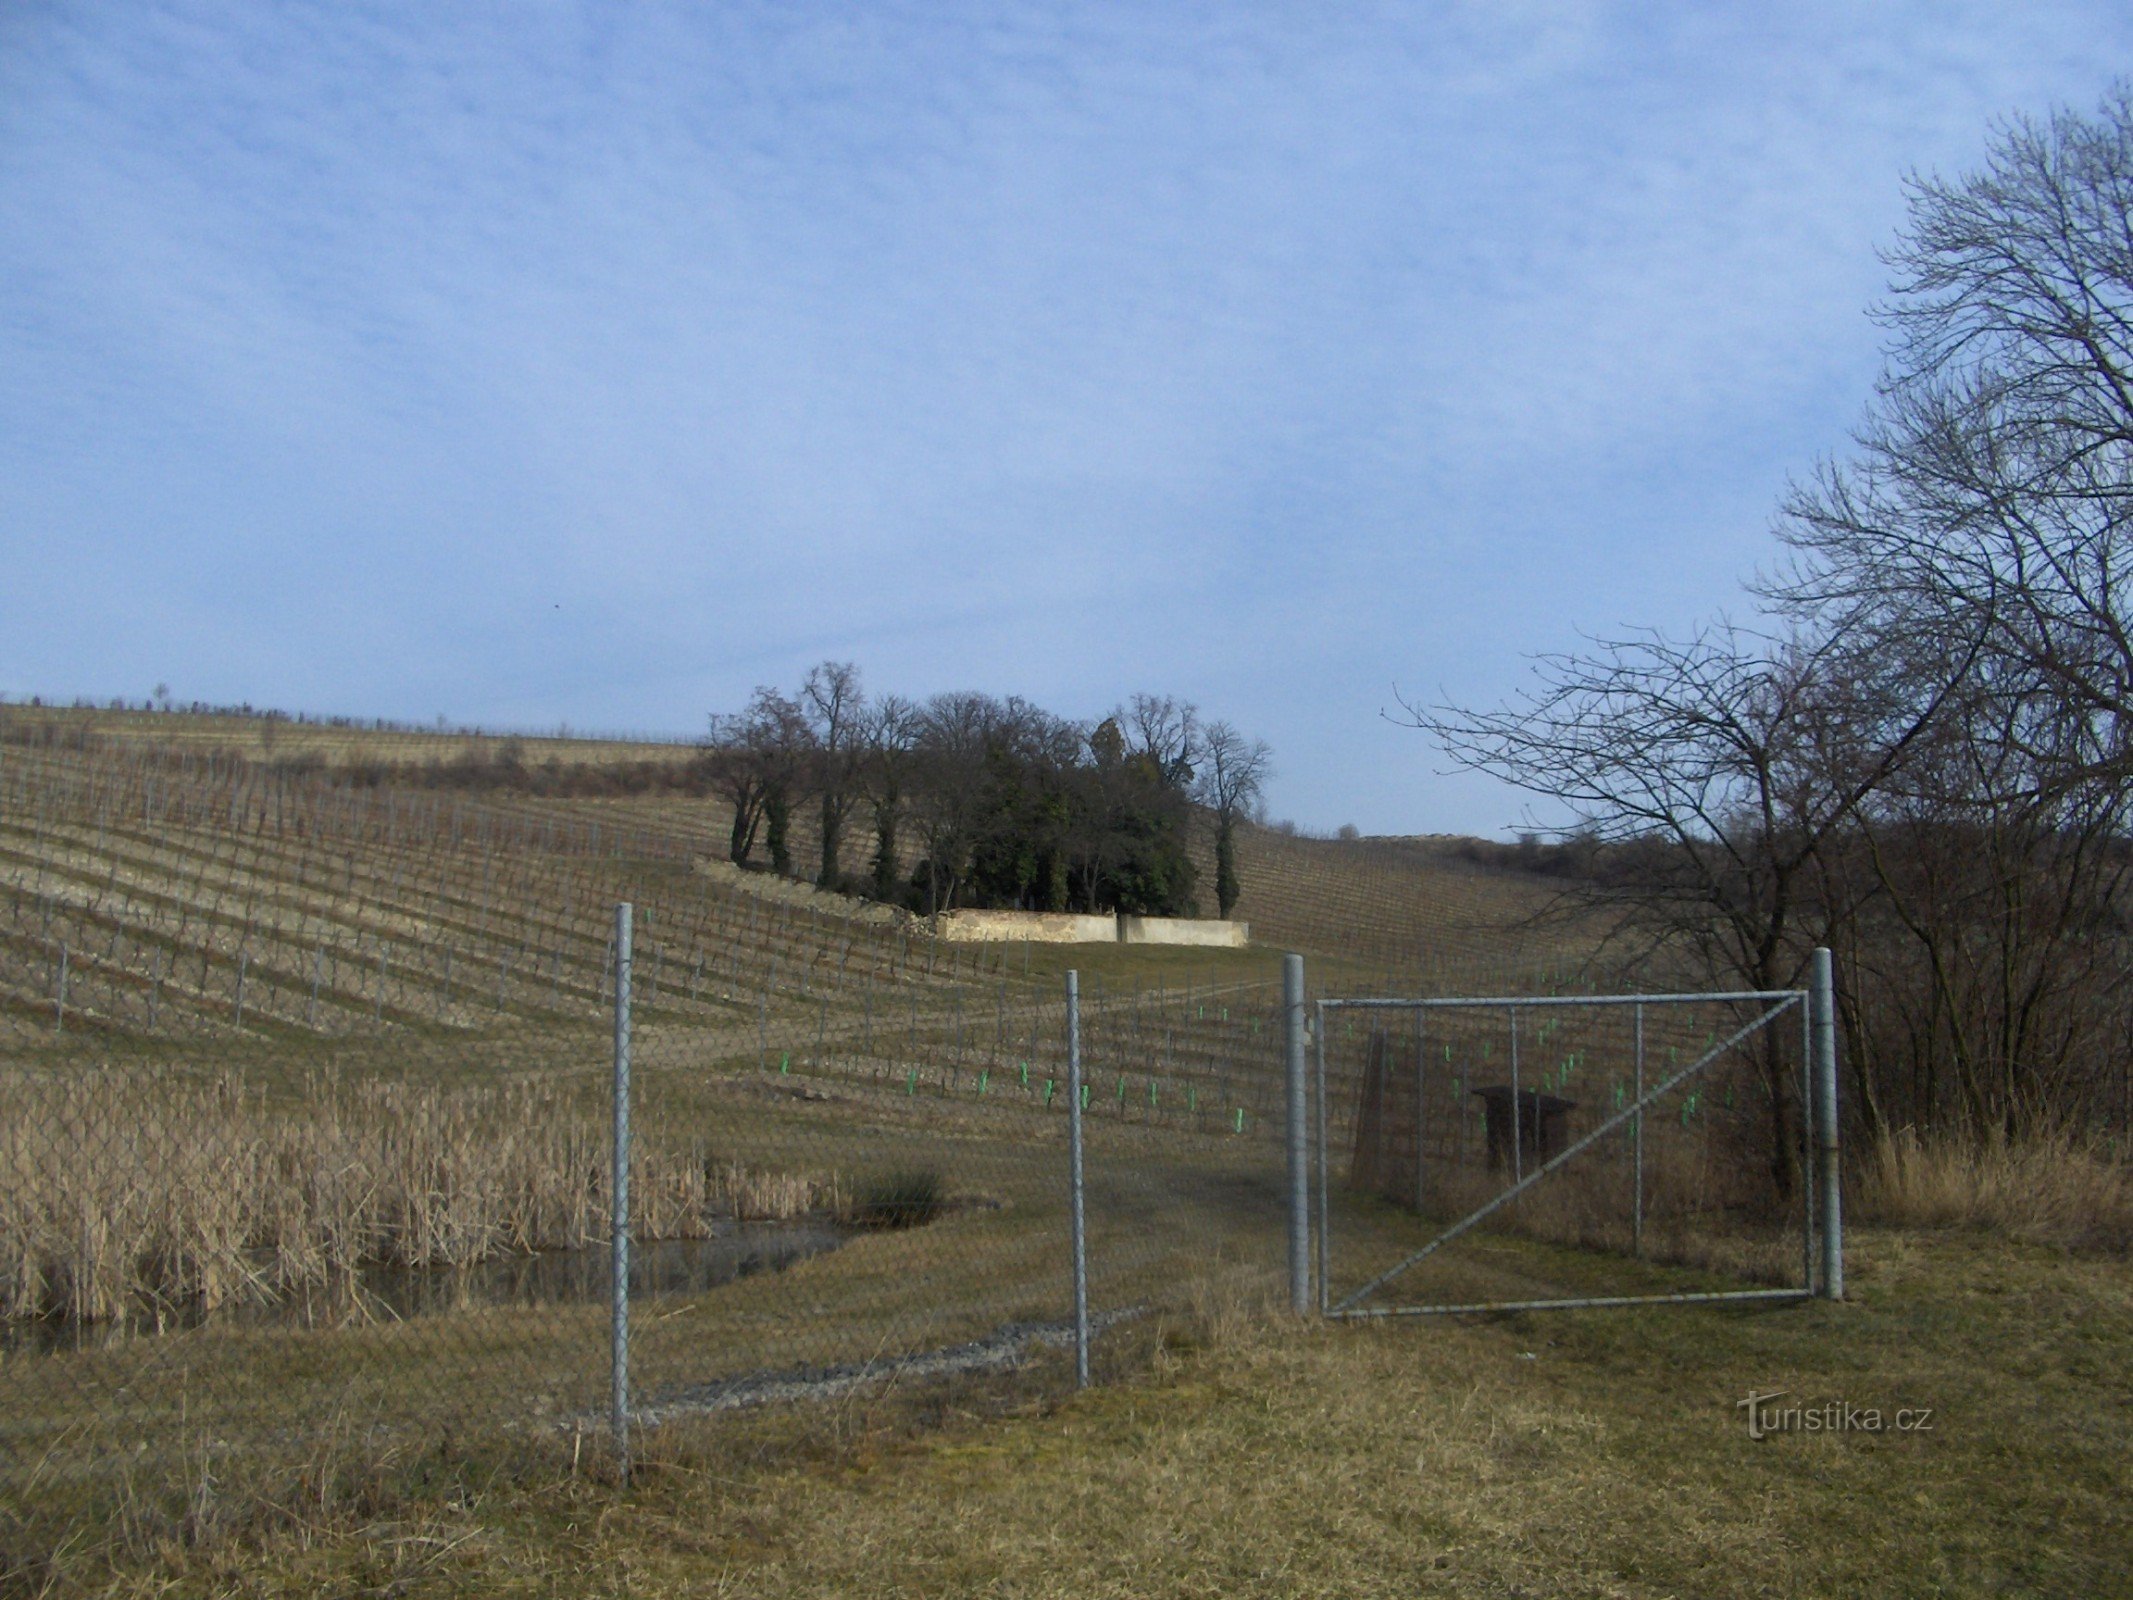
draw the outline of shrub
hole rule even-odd
[[[861,1187],[853,1200],[848,1220],[856,1226],[885,1229],[918,1227],[935,1219],[943,1208],[943,1182],[937,1171],[921,1169],[896,1171]]]

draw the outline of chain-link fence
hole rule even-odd
[[[1326,998],[1315,1004],[1316,1202],[1320,1310],[1337,1317],[1788,1299],[1841,1291],[1841,1221],[1834,1187],[1816,1179],[1835,1170],[1835,1074],[1827,952],[1817,952],[1818,989],[1739,993]]]
[[[10,761],[0,777],[0,1336],[0,1541],[11,1576],[42,1579],[66,1553],[207,1534],[253,1507],[325,1505],[472,1468],[610,1470],[618,1353],[628,1360],[624,1409],[638,1440],[732,1410],[967,1374],[1042,1389],[1075,1381],[1069,1034],[1064,950],[948,946],[898,922],[720,885],[587,820],[566,828],[433,798],[419,811],[402,796],[215,794],[215,774]],[[1087,1301],[1097,1351],[1206,1294],[1271,1291],[1284,1248],[1278,988],[1260,956],[1149,961],[1090,952],[1079,992]],[[618,1017],[628,1019],[627,1294],[616,1281]],[[625,961],[614,910],[618,882],[635,890]]]
[[[1481,1297],[1514,1300],[1512,1277],[1594,1292],[1595,1274],[1761,1273],[1775,1208],[1768,1128],[1799,1118],[1798,1062],[1740,1051],[1643,1106],[1641,1135],[1608,1120],[1704,1045],[1719,1016],[1686,1021],[1533,1004],[1517,1015],[1327,1008],[1318,1018],[1319,1296],[1311,1295],[1304,988],[1269,952],[952,944],[889,912],[704,861],[687,829],[642,827],[645,809],[495,800],[310,779],[207,753],[7,747],[0,765],[0,1578],[36,1587],[74,1565],[271,1516],[380,1504],[482,1472],[612,1471],[623,1450],[712,1449],[734,1415],[960,1379],[1022,1393],[1072,1387],[1080,1309],[1102,1374],[1178,1311],[1243,1296],[1332,1306],[1562,1145],[1598,1132],[1589,1166],[1426,1265],[1486,1268]],[[1440,942],[1416,994],[1505,965],[1486,945]],[[1365,968],[1338,948],[1312,966],[1321,993],[1350,993]],[[1352,917],[1389,919],[1388,881],[1354,885]],[[1560,964],[1525,975],[1537,997],[1570,982]],[[627,1195],[627,1265],[618,1275],[618,1200]],[[1493,1090],[1515,1120],[1492,1127]]]

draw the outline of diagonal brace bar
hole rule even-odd
[[[1588,1147],[1653,1104],[1672,1089],[1803,1000],[1804,992],[1794,993],[1606,1120],[1540,1167],[1394,1265],[1329,1308],[1336,1315],[1352,1307],[1543,1180]]]

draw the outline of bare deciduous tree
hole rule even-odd
[[[730,859],[743,866],[748,861],[759,826],[764,829],[774,871],[790,873],[790,854],[786,831],[795,790],[802,780],[812,734],[800,704],[772,687],[758,686],[744,712],[713,716],[709,742],[713,787],[733,806],[729,846]]]
[[[997,716],[997,704],[988,696],[976,693],[943,693],[930,698],[919,713],[913,764],[918,781],[913,809],[925,855],[927,916],[952,908],[967,863],[982,794],[986,745]]]
[[[2125,593],[2133,535],[2133,101],[2119,88],[2093,120],[2068,113],[2000,129],[1983,170],[1960,180],[1913,179],[1909,224],[1890,255],[1894,297],[1879,313],[1896,342],[1856,450],[1789,494],[1778,524],[1792,561],[1756,586],[1782,626],[1776,641],[1719,627],[1678,646],[1652,634],[1544,663],[1540,691],[1500,713],[1436,710],[1416,717],[1462,762],[1563,802],[1598,843],[1596,886],[1634,927],[1758,988],[1789,981],[1809,937],[1833,944],[1854,978],[1845,995],[1848,1056],[1870,1129],[1895,1116],[1992,1138],[2092,1102],[2094,1083],[2121,1063],[2128,1016],[2127,876],[2133,865],[2133,610]]]
[[[1197,706],[1170,696],[1136,693],[1127,706],[1114,712],[1111,721],[1120,727],[1129,742],[1129,754],[1147,759],[1161,782],[1180,788],[1189,783],[1201,755],[1202,740]]]
[[[1877,401],[1849,459],[1828,464],[1789,496],[1778,530],[1795,559],[1760,590],[1800,626],[1870,640],[1883,688],[1895,697],[1941,696],[1940,726],[1901,779],[1861,812],[1857,874],[1877,891],[1851,941],[1860,973],[1884,999],[1881,1026],[1853,1028],[1857,1050],[1882,1053],[1908,1114],[1931,1122],[1948,1102],[1980,1137],[2036,1119],[2047,1099],[2066,1106],[2076,1061],[2116,1048],[2125,958],[2117,938],[2133,785],[2133,610],[2125,590],[2133,529],[2133,101],[2121,86],[2091,119],[2063,111],[2040,123],[2018,118],[1998,132],[1983,170],[1958,180],[1913,179],[1908,224],[1890,255],[1894,296],[1877,314],[1896,337]]]
[[[1617,933],[1642,939],[1646,955],[1669,950],[1719,986],[1769,990],[1797,983],[1803,953],[1796,923],[1814,905],[1808,892],[1823,844],[1899,766],[1930,720],[1931,705],[1894,720],[1846,678],[1846,641],[1770,638],[1718,623],[1680,642],[1653,632],[1598,643],[1589,654],[1544,656],[1537,668],[1539,685],[1502,710],[1407,707],[1414,724],[1432,733],[1456,762],[1566,806],[1573,831],[1611,849],[1608,870],[1583,896],[1618,913]],[[1780,1190],[1790,1187],[1796,1159],[1797,1096],[1772,1042],[1763,1063],[1770,1118],[1770,1159]]]
[[[2006,723],[2007,736],[2057,758],[2039,783],[2079,783],[2095,773],[2122,779],[2133,764],[2133,613],[2125,593],[2133,539],[2133,102],[2120,87],[2093,121],[2064,111],[2041,125],[2019,119],[2001,132],[1983,171],[1958,181],[1912,180],[1909,224],[1888,258],[1896,274],[1893,300],[1877,314],[1897,339],[1878,399],[1849,460],[1829,464],[1789,496],[1779,530],[1796,563],[1763,588],[1781,607],[1820,626],[1844,625],[1921,660],[1950,655],[1950,638],[1972,647],[1995,696],[2025,703],[2029,714]]]
[[[860,723],[860,774],[873,814],[875,846],[871,864],[872,895],[883,902],[895,899],[901,880],[898,852],[899,827],[910,762],[919,722],[918,708],[901,695],[886,695],[869,705]]]
[[[817,885],[834,890],[841,880],[840,851],[843,826],[858,796],[853,783],[863,755],[865,701],[857,666],[847,662],[825,661],[808,671],[799,700],[809,723],[817,769],[814,780],[820,794],[820,854]]]
[[[1248,814],[1260,796],[1271,769],[1271,750],[1263,740],[1249,739],[1224,719],[1207,724],[1201,739],[1202,761],[1195,781],[1199,800],[1215,814],[1216,892],[1220,917],[1228,919],[1241,893],[1235,862],[1235,824],[1240,814]]]

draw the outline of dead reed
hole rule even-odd
[[[2124,1162],[2092,1140],[2071,1133],[2047,1132],[2020,1139],[1926,1139],[1906,1128],[1884,1135],[1873,1148],[1860,1176],[1857,1207],[1866,1220],[1911,1227],[1976,1227],[2028,1243],[2120,1252],[2133,1248],[2133,1178]]]
[[[349,1281],[366,1265],[461,1266],[503,1253],[582,1248],[608,1238],[611,1160],[605,1112],[591,1099],[545,1084],[453,1088],[321,1077],[271,1097],[235,1072],[204,1080],[167,1072],[106,1068],[64,1078],[17,1076],[0,1083],[0,1317],[55,1316],[93,1322],[145,1311],[216,1308]],[[834,1177],[774,1172],[719,1158],[703,1141],[672,1130],[641,1138],[630,1178],[640,1238],[703,1238],[724,1218],[779,1220],[842,1203]]]

